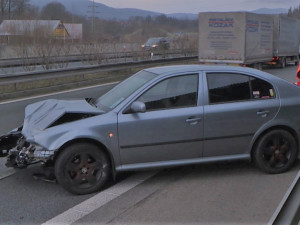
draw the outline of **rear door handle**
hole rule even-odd
[[[269,115],[268,114],[271,112],[267,110],[260,110],[262,111],[259,111],[258,110],[257,115],[261,117],[265,117]]]
[[[188,123],[192,125],[194,125],[198,123],[198,122],[202,120],[201,118],[190,118],[186,120],[186,123]]]

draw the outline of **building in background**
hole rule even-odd
[[[65,23],[64,26],[67,31],[69,35],[68,38],[74,40],[82,40],[83,36],[83,29],[82,24],[73,24]]]

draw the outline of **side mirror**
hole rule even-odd
[[[146,108],[145,103],[138,101],[136,101],[132,103],[130,108],[133,113],[142,113],[146,112]]]

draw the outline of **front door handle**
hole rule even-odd
[[[260,110],[262,111],[258,111],[257,114],[258,116],[263,117],[267,117],[270,112],[271,111],[265,110]]]
[[[198,122],[202,120],[201,118],[188,118],[186,121],[186,123],[188,123],[192,125],[194,125],[198,123]]]

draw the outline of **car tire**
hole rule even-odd
[[[109,178],[111,173],[111,169],[110,162],[106,154],[100,149],[96,145],[89,143],[77,143],[67,147],[59,154],[57,159],[55,163],[55,175],[58,182],[64,188],[68,191],[74,194],[80,194],[78,195],[93,193],[91,192],[99,191],[106,183]]]
[[[283,58],[280,64],[280,66],[283,70],[286,66],[286,58]]]
[[[254,159],[257,166],[262,170],[268,173],[273,174],[281,173],[286,171],[290,169],[293,165],[296,159],[298,154],[298,150],[297,143],[295,139],[292,134],[285,130],[280,129],[276,129],[269,132],[260,138],[258,142],[254,151]]]

